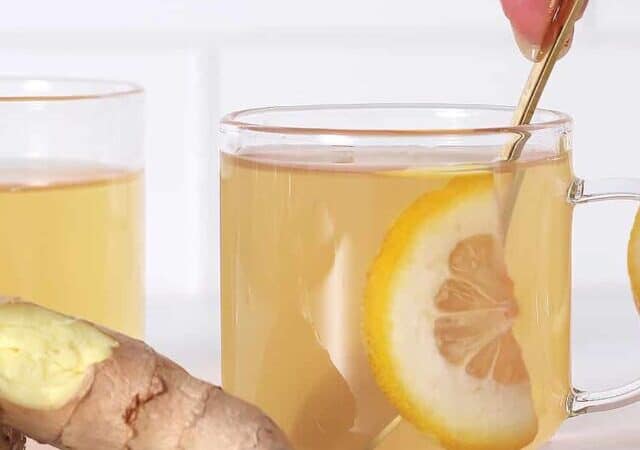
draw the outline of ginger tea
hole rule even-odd
[[[231,392],[259,405],[284,428],[297,450],[421,450],[443,448],[532,448],[547,440],[566,416],[564,404],[569,388],[569,316],[571,208],[565,197],[572,176],[568,154],[538,156],[515,167],[523,175],[506,237],[501,232],[494,183],[501,170],[493,164],[449,165],[442,162],[477,160],[477,155],[461,152],[423,152],[421,157],[407,152],[405,165],[400,156],[358,149],[357,155],[310,148],[288,150],[275,148],[244,149],[237,155],[221,155],[223,385]],[[380,432],[399,415],[403,416],[383,440]]]
[[[144,329],[143,270],[143,185],[141,172],[96,165],[81,165],[69,162],[33,162],[9,161],[0,165],[0,291],[2,295],[23,297],[64,313],[88,319],[134,336],[142,337]]]

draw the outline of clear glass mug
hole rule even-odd
[[[534,448],[548,440],[566,418],[583,413],[619,407],[637,399],[639,383],[604,392],[585,392],[572,387],[570,365],[571,226],[573,205],[594,200],[638,198],[638,192],[625,190],[621,180],[593,186],[573,175],[571,165],[571,118],[561,113],[539,110],[530,126],[508,127],[513,110],[505,107],[454,105],[346,105],[254,109],[230,114],[221,123],[222,343],[223,386],[229,391],[259,405],[283,427],[297,450],[511,449]],[[503,162],[504,151],[518,144],[521,155],[516,162]]]
[[[141,88],[130,83],[88,80],[0,78],[0,238],[0,295],[19,296],[63,312],[88,319],[135,336],[142,336],[144,331],[143,166],[143,93]]]

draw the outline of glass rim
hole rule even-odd
[[[41,93],[13,95],[4,95],[0,94],[0,103],[21,102],[39,102],[72,101],[102,99],[131,96],[144,94],[144,88],[136,83],[128,81],[107,79],[79,78],[67,77],[45,76],[0,76],[0,85],[11,82],[26,83],[55,83],[70,86],[74,84],[83,83],[91,85],[99,86],[104,89],[89,89],[89,93],[71,94]]]
[[[378,128],[329,128],[306,126],[274,125],[265,125],[243,119],[247,115],[261,115],[280,112],[306,112],[336,110],[404,109],[408,110],[417,109],[433,110],[438,109],[452,109],[493,112],[512,112],[516,110],[514,106],[484,104],[444,103],[354,103],[352,104],[317,104],[282,106],[260,107],[240,110],[224,115],[220,122],[224,132],[225,127],[246,131],[277,134],[317,135],[368,136],[392,136],[401,137],[491,134],[501,134],[506,133],[520,135],[542,130],[569,126],[573,120],[568,114],[555,110],[539,108],[535,112],[540,113],[551,114],[554,119],[523,125],[514,125],[460,128],[428,128],[412,129],[392,128],[388,129]]]

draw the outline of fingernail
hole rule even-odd
[[[531,61],[536,62],[540,60],[542,56],[540,47],[532,44],[527,40],[515,29],[514,30],[515,39],[519,48],[521,52],[525,57]]]

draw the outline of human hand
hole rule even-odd
[[[558,33],[560,29],[558,19],[560,12],[570,8],[573,0],[501,0],[503,10],[511,23],[517,43],[524,56],[533,61],[539,60],[546,50],[545,46],[552,41],[547,34],[552,32]],[[566,54],[570,47],[573,37],[573,29],[570,37],[565,44],[560,56]],[[589,0],[584,3],[583,11],[578,15],[581,17]]]

